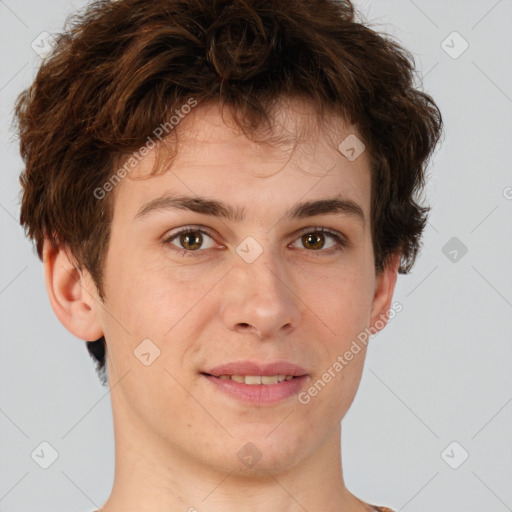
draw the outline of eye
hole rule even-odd
[[[170,246],[172,250],[183,256],[200,256],[201,250],[215,248],[215,242],[212,237],[203,229],[192,226],[185,226],[164,239],[163,243]],[[293,244],[297,248],[301,248],[296,245],[299,241],[302,245],[302,248],[306,249],[310,252],[333,252],[328,249],[333,249],[334,251],[343,250],[348,244],[340,233],[324,228],[307,228]],[[326,239],[332,240],[326,243]]]
[[[340,234],[325,228],[307,228],[310,230],[305,232],[299,237],[295,243],[300,242],[304,248],[314,251],[318,251],[322,249],[332,249],[339,250],[344,249],[347,245]],[[331,243],[327,246],[326,246],[325,238],[331,239]]]
[[[190,253],[198,251],[200,249],[209,249],[214,247],[215,245],[212,237],[207,233],[204,230],[192,227],[185,227],[164,240],[164,243],[172,245],[172,249],[183,255],[191,255]],[[175,246],[173,242],[174,240],[180,245]]]

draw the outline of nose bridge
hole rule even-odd
[[[272,300],[284,300],[288,295],[287,288],[289,285],[287,282],[286,270],[278,252],[270,247],[270,241],[266,243],[262,242],[260,244],[261,249],[256,254],[257,248],[249,244],[249,252],[242,252],[248,247],[241,244],[237,250],[239,254],[239,258],[235,265],[235,270],[240,278],[241,286],[245,287],[247,291],[251,291],[252,297],[257,297],[261,296],[269,301]],[[246,257],[250,255],[250,259]]]
[[[227,327],[234,330],[255,331],[262,337],[268,337],[285,327],[289,330],[297,326],[300,316],[296,297],[292,290],[287,269],[278,250],[271,248],[271,243],[268,238],[257,243],[255,239],[246,239],[237,248],[238,258],[235,259],[234,267],[229,277],[230,299],[225,305],[224,312],[224,321]]]

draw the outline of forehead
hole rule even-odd
[[[347,137],[357,136],[357,131],[338,117],[333,117],[323,128],[319,127],[313,109],[301,103],[290,103],[276,111],[272,133],[258,134],[256,140],[245,137],[227,114],[214,105],[199,106],[181,122],[171,143],[177,144],[177,153],[171,164],[156,176],[151,176],[156,155],[155,149],[149,153],[115,189],[115,214],[133,217],[148,202],[168,194],[220,198],[239,208],[250,209],[252,205],[264,205],[277,211],[300,201],[336,196],[348,198],[360,203],[366,217],[369,209],[370,179],[369,160],[365,150],[352,162],[338,148]]]

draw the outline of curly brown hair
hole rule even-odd
[[[426,167],[442,132],[442,115],[432,98],[415,85],[416,73],[413,56],[388,36],[378,33],[360,21],[350,0],[151,0],[101,0],[90,3],[84,11],[71,17],[62,33],[55,35],[55,47],[42,63],[33,84],[18,96],[15,108],[15,120],[25,167],[19,178],[23,189],[20,220],[28,237],[35,241],[40,260],[45,236],[53,246],[69,247],[78,270],[88,269],[103,300],[102,270],[108,244],[113,207],[112,193],[99,200],[96,192],[131,153],[145,144],[150,134],[192,98],[199,104],[215,102],[229,107],[237,124],[248,137],[264,125],[271,126],[271,114],[280,98],[299,97],[313,104],[321,121],[325,113],[341,116],[355,127],[370,156],[372,181],[371,200],[371,223],[376,272],[381,272],[392,254],[401,252],[399,273],[409,273],[419,251],[430,207],[419,205],[418,194],[424,188]],[[105,338],[86,343],[99,372],[105,368]]]

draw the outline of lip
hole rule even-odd
[[[247,403],[262,405],[272,405],[296,395],[300,392],[308,378],[307,374],[290,380],[274,384],[265,385],[261,384],[252,385],[238,382],[228,379],[224,380],[214,376],[203,374],[203,376],[215,386],[220,391],[230,396]]]
[[[278,375],[304,376],[307,375],[306,370],[299,366],[287,361],[278,361],[266,364],[259,363],[248,361],[238,361],[220,365],[202,372],[217,377],[224,375],[240,375],[244,376],[249,375],[261,376]]]
[[[309,377],[307,373],[302,367],[286,361],[279,361],[267,364],[245,361],[239,361],[217,366],[201,373],[206,379],[220,391],[228,395],[246,403],[262,405],[272,405],[298,394],[305,384]],[[296,377],[290,380],[266,385],[261,384],[252,385],[238,382],[228,379],[219,379],[220,375],[253,375],[257,376],[282,375],[290,375]]]

